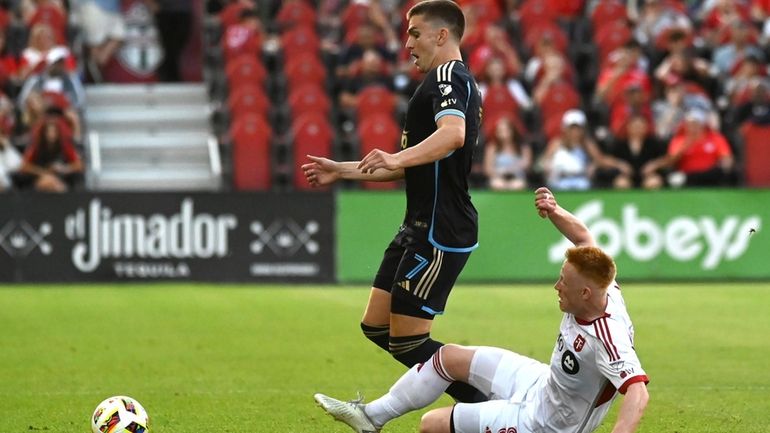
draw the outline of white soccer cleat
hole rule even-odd
[[[364,404],[361,403],[361,399],[349,402],[344,402],[330,397],[323,394],[317,393],[314,398],[318,404],[330,415],[336,420],[344,423],[351,427],[357,433],[379,433],[380,429],[374,426],[374,425],[364,411]]]

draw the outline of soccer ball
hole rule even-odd
[[[145,410],[140,403],[130,397],[122,396],[115,396],[107,399],[100,403],[96,408],[91,418],[91,427],[93,433],[149,433],[149,418]]]

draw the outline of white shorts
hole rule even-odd
[[[125,39],[126,33],[124,20],[122,15],[118,13],[109,12],[102,9],[92,1],[82,2],[79,9],[81,24],[84,30],[86,42],[89,46],[97,46],[101,45],[109,39],[121,41]]]
[[[529,416],[525,411],[529,407],[525,398],[528,391],[542,378],[548,375],[549,366],[533,359],[502,349],[490,347],[478,347],[471,362],[469,383],[491,398],[488,402],[470,404],[458,403],[453,410],[453,420],[456,433],[484,433],[490,431],[496,433],[503,431],[522,433],[528,433],[528,423],[523,422],[522,416]]]

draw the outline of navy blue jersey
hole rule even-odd
[[[477,212],[472,203],[468,191],[468,178],[472,162],[473,150],[477,143],[480,124],[480,95],[475,81],[463,62],[455,60],[443,64],[429,71],[409,102],[401,142],[402,149],[417,145],[437,130],[437,121],[448,114],[465,118],[465,140],[463,146],[438,161],[405,169],[407,204],[405,224],[428,224],[428,239],[432,245],[441,250],[451,252],[467,252],[476,248],[478,227]]]

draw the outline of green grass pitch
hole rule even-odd
[[[358,323],[369,290],[362,287],[276,287],[196,285],[106,286],[6,286],[0,290],[0,432],[89,432],[88,419],[96,404],[108,396],[122,394],[136,397],[151,414],[151,433],[248,432],[348,432],[347,428],[326,416],[313,403],[312,394],[319,391],[343,398],[353,397],[357,389],[370,399],[385,391],[404,369],[361,336]],[[623,289],[636,329],[636,347],[652,381],[649,386],[651,399],[639,432],[757,433],[770,432],[770,345],[767,338],[770,327],[770,283],[649,284],[627,283]],[[480,286],[459,285],[450,299],[447,315],[437,320],[433,336],[446,342],[501,346],[547,361],[556,338],[560,316],[551,284]],[[385,432],[415,432],[421,411],[390,423]],[[618,402],[599,432],[610,432]],[[445,396],[438,404],[450,404]]]

